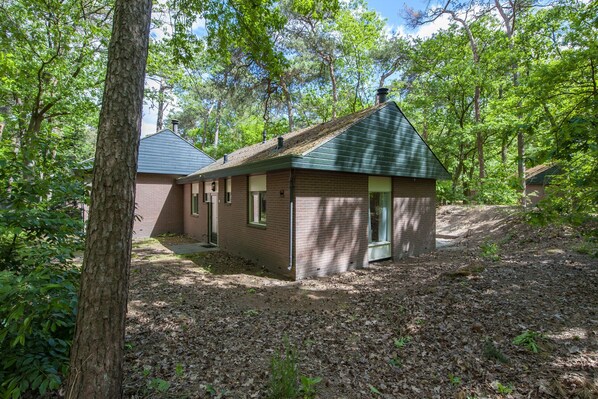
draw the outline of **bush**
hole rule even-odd
[[[37,392],[43,396],[47,390],[58,389],[68,370],[69,352],[75,327],[79,278],[79,271],[73,268],[65,270],[49,266],[37,268],[28,274],[20,275],[12,271],[0,271],[0,398],[17,398],[25,392]]]
[[[298,357],[297,350],[289,342],[286,336],[283,343],[284,349],[283,353],[276,351],[271,360],[271,371],[268,396],[269,398],[284,399],[290,399],[295,398],[299,395],[298,378],[299,380],[298,363]]]

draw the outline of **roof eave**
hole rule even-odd
[[[177,184],[185,184],[194,182],[233,176],[263,173],[265,172],[291,168],[295,159],[300,157],[293,155],[287,155],[285,156],[272,158],[247,164],[243,164],[210,171],[210,170],[203,172],[200,170],[190,175],[177,179]]]

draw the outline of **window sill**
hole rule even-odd
[[[190,216],[195,218],[199,218],[201,216],[198,214],[191,214]]]
[[[264,224],[248,223],[247,226],[250,227],[258,229],[265,230],[267,227],[268,226]]]

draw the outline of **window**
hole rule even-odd
[[[225,187],[226,185],[225,198],[225,203],[231,203],[231,190],[232,184],[230,176],[229,178],[226,178]]]
[[[371,176],[369,178],[369,243],[390,242],[391,228],[390,214],[391,192],[391,179],[387,177]]]
[[[218,182],[216,181],[207,181],[205,182],[204,183],[204,202],[208,203],[209,201],[210,203],[211,193],[217,193],[218,191]]]
[[[192,185],[191,206],[191,214],[194,215],[198,215],[199,211],[199,183],[193,183]]]
[[[249,176],[249,224],[266,225],[266,175]]]

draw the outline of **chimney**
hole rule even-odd
[[[223,157],[223,164],[226,164],[228,161],[228,154],[224,154]]]
[[[278,137],[277,145],[277,149],[282,149],[284,144],[284,138],[281,136]]]
[[[378,88],[376,94],[376,103],[379,104],[385,103],[387,99],[387,95],[389,91],[389,89],[387,88]]]
[[[172,124],[173,132],[178,135],[178,127],[179,121],[175,119],[173,119],[171,120]]]

